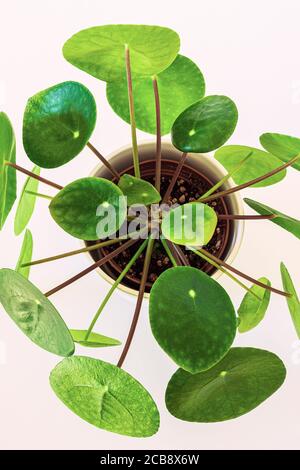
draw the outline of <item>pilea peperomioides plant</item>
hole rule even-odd
[[[226,254],[218,256],[210,245],[222,221],[247,220],[270,220],[300,239],[300,221],[256,201],[245,199],[246,204],[259,214],[249,215],[219,211],[218,204],[234,193],[248,187],[262,187],[279,183],[286,175],[288,166],[300,170],[300,139],[279,134],[263,134],[260,139],[264,150],[242,145],[224,145],[234,131],[238,117],[236,106],[229,97],[216,95],[205,96],[205,83],[201,70],[189,59],[179,54],[180,41],[177,33],[165,27],[134,25],[110,25],[90,28],[73,35],[63,46],[63,55],[71,64],[107,83],[107,98],[114,111],[131,126],[133,168],[125,172],[106,159],[90,141],[96,122],[96,102],[86,86],[72,81],[61,83],[38,93],[29,99],[24,113],[23,136],[24,149],[35,167],[30,171],[17,165],[15,138],[12,126],[6,114],[0,112],[0,223],[1,229],[16,199],[16,170],[27,175],[15,216],[15,235],[21,234],[30,222],[37,196],[49,201],[49,214],[65,232],[76,238],[87,242],[84,248],[32,261],[33,237],[27,228],[16,269],[0,269],[0,300],[7,313],[22,331],[37,345],[64,358],[51,372],[50,385],[63,403],[83,419],[100,428],[117,433],[137,437],[149,437],[158,431],[159,412],[151,396],[139,382],[122,369],[136,329],[145,293],[150,290],[149,313],[153,336],[166,354],[180,367],[170,380],[166,390],[166,406],[172,415],[185,421],[212,422],[235,418],[254,409],[282,385],[286,372],[282,362],[274,353],[254,348],[232,348],[236,334],[246,332],[258,325],[266,314],[272,292],[285,297],[298,335],[300,335],[300,305],[294,285],[285,265],[281,265],[283,290],[273,287],[267,277],[256,279],[226,263]],[[49,297],[89,273],[123,255],[127,259],[87,328],[80,330],[69,329]],[[73,356],[76,345],[93,348],[120,346],[120,341],[94,331],[97,320],[114,292],[127,278],[141,259],[139,286],[132,322],[117,365],[88,357]],[[103,248],[109,250],[87,268],[44,294],[29,281],[30,267],[86,252],[94,253]],[[112,177],[83,177],[63,187],[41,176],[41,168],[55,168],[65,164],[78,155],[86,146],[95,154]],[[181,179],[191,153],[201,161],[201,154],[215,150],[214,158],[225,168],[224,177],[204,189],[199,186],[190,198]],[[191,263],[191,259],[209,264],[212,270],[223,272],[247,292],[237,311],[224,288],[197,264]],[[137,128],[156,135],[156,151],[153,157],[154,175],[144,177],[137,140]],[[173,146],[182,153],[170,177],[163,174],[162,135],[170,133]],[[165,255],[156,262],[162,271],[155,277],[150,271],[151,262],[161,251]],[[53,196],[39,192],[39,182],[57,191]],[[183,195],[174,198],[175,188]]]

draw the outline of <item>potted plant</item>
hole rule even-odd
[[[74,251],[32,261],[33,238],[27,228],[16,270],[4,268],[0,270],[0,300],[7,313],[22,331],[37,345],[64,358],[50,374],[50,384],[57,396],[80,417],[100,428],[117,433],[137,437],[149,437],[158,431],[159,412],[152,398],[142,385],[122,368],[134,335],[145,293],[150,292],[149,307],[150,323],[154,337],[163,350],[180,367],[167,384],[166,405],[171,414],[182,420],[200,422],[217,422],[235,418],[252,410],[274,393],[283,383],[286,373],[283,363],[275,354],[261,349],[231,347],[237,332],[244,333],[257,326],[265,315],[272,292],[286,298],[297,333],[300,338],[300,305],[294,286],[286,267],[281,265],[283,290],[276,288],[264,277],[257,279],[236,269],[228,256],[239,221],[272,221],[300,239],[300,222],[261,203],[248,199],[244,202],[258,214],[245,216],[239,200],[234,198],[243,188],[268,186],[280,182],[286,175],[288,166],[300,170],[300,139],[279,134],[268,133],[261,136],[262,149],[238,145],[224,145],[234,131],[238,117],[236,106],[230,98],[218,95],[206,96],[203,75],[190,59],[179,55],[179,36],[171,29],[155,26],[129,25],[110,25],[90,28],[73,35],[62,48],[65,58],[80,69],[107,83],[107,99],[119,116],[131,125],[132,146],[108,160],[89,142],[96,122],[96,103],[86,86],[76,82],[64,82],[38,93],[29,99],[24,113],[23,142],[26,153],[35,166],[31,172],[17,165],[15,138],[11,123],[5,113],[0,114],[0,223],[1,229],[16,199],[16,170],[25,173],[28,177],[19,200],[15,217],[15,232],[18,236],[27,226],[34,209],[36,197],[48,197],[50,215],[65,232],[85,242],[85,246]],[[99,267],[106,268],[113,282],[89,326],[81,330],[69,329],[49,297]],[[94,331],[95,325],[113,293],[122,283],[138,293],[131,326],[117,365],[84,356],[74,356],[75,345],[93,348],[120,346],[120,342]],[[90,266],[44,294],[28,280],[30,267],[84,252],[91,253],[95,261]],[[53,168],[66,164],[86,146],[100,159],[102,165],[93,176],[81,178],[64,187],[41,176],[41,168]],[[213,277],[215,272],[227,275],[245,291],[244,299],[236,312],[228,293]],[[156,135],[155,144],[137,145],[136,128]],[[56,191],[53,197],[38,191],[39,181]],[[162,142],[162,135],[170,133],[173,147]],[[214,156],[202,155],[215,150]]]

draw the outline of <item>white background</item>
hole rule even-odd
[[[206,77],[207,94],[226,94],[235,101],[239,109],[239,123],[230,143],[258,146],[259,134],[269,131],[300,135],[300,80],[299,29],[300,3],[296,0],[206,0],[153,0],[149,2],[138,0],[80,0],[11,0],[1,3],[0,26],[0,107],[8,113],[16,128],[18,147],[18,162],[29,168],[33,167],[22,149],[21,134],[22,115],[27,98],[44,88],[66,80],[79,80],[91,89],[99,105],[99,119],[92,141],[105,155],[130,141],[130,129],[110,109],[105,101],[105,84],[74,68],[64,60],[61,51],[64,41],[77,31],[90,26],[111,23],[140,23],[166,25],[180,33],[182,43],[181,52],[196,61]],[[48,384],[48,375],[59,359],[39,349],[28,341],[1,309],[0,328],[0,448],[5,449],[93,449],[124,448],[185,449],[249,449],[299,448],[300,384],[300,350],[284,299],[274,295],[264,323],[251,332],[237,337],[235,344],[260,347],[276,352],[286,363],[288,374],[284,385],[271,399],[249,414],[231,422],[207,425],[181,422],[169,415],[164,406],[164,391],[169,378],[176,368],[151,337],[145,303],[132,347],[124,367],[144,384],[152,394],[161,411],[161,427],[157,436],[144,440],[123,437],[99,430],[81,420],[59,402]],[[279,262],[284,259],[296,282],[300,280],[299,240],[269,222],[251,222],[247,225],[243,246],[234,265],[257,277],[264,275],[270,278],[273,284],[280,287]],[[109,286],[95,272],[52,297],[70,327],[86,328]],[[40,200],[30,225],[35,241],[35,258],[77,248],[79,243],[60,230],[50,218],[45,200]],[[299,174],[291,169],[285,181],[271,188],[247,190],[244,194],[300,218],[299,197]],[[134,307],[133,299],[118,293],[109,304],[95,330],[125,340]],[[47,290],[87,266],[90,260],[84,255],[33,268],[31,279],[43,290]],[[98,162],[88,149],[66,166],[55,170],[42,171],[44,175],[63,185],[76,178],[87,175]],[[13,214],[0,235],[0,266],[14,267],[22,240],[13,236]],[[94,356],[116,363],[121,348],[91,351]],[[236,286],[222,278],[222,283],[228,289],[237,307],[243,294]],[[89,354],[89,350],[77,348],[79,354]],[[25,178],[19,176],[19,191]]]

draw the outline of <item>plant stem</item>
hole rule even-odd
[[[133,159],[135,176],[140,179],[140,171],[139,160],[137,140],[136,127],[134,104],[132,84],[131,66],[130,61],[130,51],[128,46],[126,43],[125,48],[125,56],[126,74],[127,78],[128,96],[130,116],[131,128],[132,143]]]
[[[160,102],[158,86],[157,78],[155,75],[153,78],[153,85],[155,101],[156,115],[156,163],[155,182],[155,186],[158,192],[160,192],[161,178],[161,117]]]
[[[177,267],[178,265],[178,264],[175,259],[167,243],[166,239],[162,236],[161,235],[160,239],[163,246],[168,256],[174,267]]]
[[[228,214],[217,214],[219,220],[271,220],[279,216],[275,215],[277,214],[261,215],[246,215]]]
[[[117,180],[121,179],[120,178],[120,175],[105,158],[90,142],[87,142],[87,146],[100,160]]]
[[[276,174],[292,165],[297,161],[299,160],[300,156],[300,154],[299,154],[288,162],[277,168],[264,175],[261,176],[242,184],[232,188],[214,194],[208,197],[200,199],[202,203],[206,203],[212,200],[223,197],[227,196],[233,193],[241,190],[260,182]]]
[[[188,261],[184,255],[184,254],[180,246],[172,243],[171,244],[174,248],[178,255],[180,260],[181,260],[181,264],[185,266],[190,266],[189,262]]]
[[[59,190],[63,189],[63,187],[51,181],[33,173],[30,171],[18,165],[8,161],[6,161],[5,164],[25,174],[30,177],[48,185],[54,188]]]
[[[137,242],[137,239],[130,240],[119,247],[114,251],[91,265],[87,268],[80,272],[76,275],[63,282],[63,283],[55,287],[46,293],[45,294],[46,297],[50,297],[50,296],[73,283],[86,275],[107,262]]]
[[[26,193],[33,196],[43,198],[50,200],[51,200],[54,198],[48,195],[32,191],[26,190],[25,189],[25,193]]]
[[[128,352],[135,332],[139,317],[142,305],[149,269],[152,253],[155,241],[155,238],[150,238],[148,242],[143,269],[143,272],[138,295],[134,314],[128,335],[125,345],[119,360],[117,364],[118,367],[122,367],[123,364]]]
[[[171,195],[172,191],[179,176],[187,157],[187,153],[183,153],[180,160],[179,159],[178,165],[174,173],[171,181],[163,198],[162,203],[162,204],[167,203],[168,200]]]
[[[136,261],[139,257],[145,248],[148,242],[147,238],[142,244],[121,273],[112,286],[106,295],[95,315],[88,329],[85,337],[84,340],[87,340],[93,329],[99,317],[106,305],[108,301],[111,297],[113,293],[118,286],[126,275],[131,267]]]
[[[177,264],[177,265],[181,266],[183,264],[176,249],[175,250],[175,245],[173,243],[166,239],[166,242]]]

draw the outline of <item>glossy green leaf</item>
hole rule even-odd
[[[21,234],[28,224],[34,211],[36,200],[36,196],[27,193],[27,190],[35,194],[38,190],[39,181],[33,178],[28,177],[26,181],[22,190],[17,209],[14,222],[14,229],[15,235]],[[40,168],[37,166],[35,166],[32,171],[35,175],[40,175]]]
[[[300,221],[278,211],[268,206],[248,198],[244,198],[244,200],[251,208],[257,212],[262,215],[275,214],[278,216],[270,221],[272,222],[293,234],[295,236],[300,239]]]
[[[198,422],[218,422],[233,419],[251,411],[267,399],[283,384],[286,374],[286,370],[282,361],[273,353],[263,350],[251,348],[232,348],[222,360],[210,370],[194,375],[180,369],[172,376],[166,391],[166,405],[170,413],[177,418],[185,421]]]
[[[26,152],[31,161],[43,168],[55,168],[65,164],[71,160],[80,153],[88,141],[94,129],[96,121],[96,104],[92,95],[88,89],[79,83],[68,81],[59,84],[38,93],[29,99],[25,111],[23,121],[23,144]]]
[[[87,357],[75,356],[59,363],[52,371],[50,377],[50,384],[56,395],[66,406],[83,419],[99,428],[112,432],[133,437],[149,437],[156,433],[159,427],[159,413],[153,399],[143,386],[124,370],[106,362]]]
[[[119,340],[112,338],[93,332],[89,333],[88,339],[86,339],[87,330],[77,330],[71,329],[70,332],[74,341],[82,346],[98,348],[101,347],[114,346],[122,344]]]
[[[203,76],[196,64],[186,57],[178,55],[174,62],[165,70],[157,76],[160,103],[161,119],[161,131],[162,135],[168,134],[176,118],[189,106],[203,97],[205,93],[205,84]],[[151,77],[133,79],[133,90],[135,110],[135,116],[137,128],[152,134],[156,134],[156,115],[153,82]],[[107,96],[109,103],[115,112],[124,120],[130,124],[130,119],[127,83],[125,76],[122,80],[115,82],[108,83],[107,88]]]
[[[68,356],[73,354],[74,350],[74,343],[67,327],[60,315],[54,306],[42,293],[39,289],[26,279],[21,274],[9,269],[0,269],[0,301],[7,313],[20,329],[27,335],[29,339],[42,348],[48,351],[61,356]]]
[[[218,221],[216,213],[212,208],[205,204],[194,202],[176,207],[164,215],[161,227],[164,237],[177,244],[193,246],[204,246],[210,241],[215,231]]]
[[[118,185],[123,193],[127,198],[127,205],[130,206],[135,204],[148,205],[152,204],[157,203],[162,199],[159,193],[153,185],[147,181],[140,179],[128,174],[121,175]]]
[[[16,163],[16,145],[14,132],[10,121],[6,113],[0,112],[0,230],[3,226],[16,198],[16,170],[13,168],[5,165],[5,161]]]
[[[15,270],[21,274],[27,279],[29,278],[30,270],[30,266],[24,267],[20,267],[24,263],[30,263],[32,259],[33,245],[33,239],[30,230],[26,229],[21,249],[18,261]]]
[[[300,154],[300,138],[294,137],[287,135],[275,133],[265,133],[260,136],[260,142],[263,147],[269,152],[276,156],[284,162],[287,162],[293,158]],[[292,165],[294,169],[300,170],[300,161],[298,161]]]
[[[282,282],[284,290],[292,295],[292,297],[288,297],[286,298],[291,317],[294,324],[295,329],[300,340],[300,302],[294,284],[288,271],[284,263],[280,263]]]
[[[168,67],[175,59],[179,50],[180,44],[180,39],[176,32],[168,28],[156,26],[136,25],[126,25],[109,25],[92,27],[81,31],[72,36],[64,45],[63,50],[63,54],[66,60],[78,68],[101,80],[108,82],[123,79],[125,71],[125,46],[129,48],[130,54],[131,68],[133,76],[151,76],[160,72]]]
[[[172,130],[172,142],[174,146],[183,152],[189,152],[200,153],[212,151],[223,145],[229,138],[235,129],[238,117],[238,112],[234,103],[229,97],[215,95],[208,96],[193,104],[179,115],[173,125]]]
[[[242,184],[261,176],[269,172],[282,165],[282,162],[276,157],[271,154],[252,147],[236,145],[228,145],[216,150],[215,157],[226,169],[229,173],[233,172],[232,177],[236,184]],[[282,180],[286,175],[286,169],[250,187],[262,187],[274,184]],[[240,165],[241,165],[240,169],[233,171]],[[251,153],[250,158],[245,158]]]
[[[74,237],[87,240],[95,240],[109,236],[116,232],[124,221],[126,217],[126,201],[121,190],[113,183],[106,179],[94,177],[87,177],[75,181],[63,188],[52,200],[49,207],[52,217],[61,228]],[[105,224],[100,221],[106,220]]]
[[[239,322],[238,329],[240,333],[246,332],[256,327],[263,319],[269,305],[270,299],[270,291],[264,288],[257,285],[252,285],[251,290],[255,296],[248,292],[245,295],[238,310]],[[257,280],[271,287],[271,284],[269,280],[263,277]]]
[[[182,266],[168,269],[161,274],[151,289],[150,298],[150,322],[153,335],[163,350],[182,368],[192,373],[208,369],[221,360],[230,348],[236,333],[236,318],[234,308],[230,299],[223,287],[205,273],[195,268]]]

